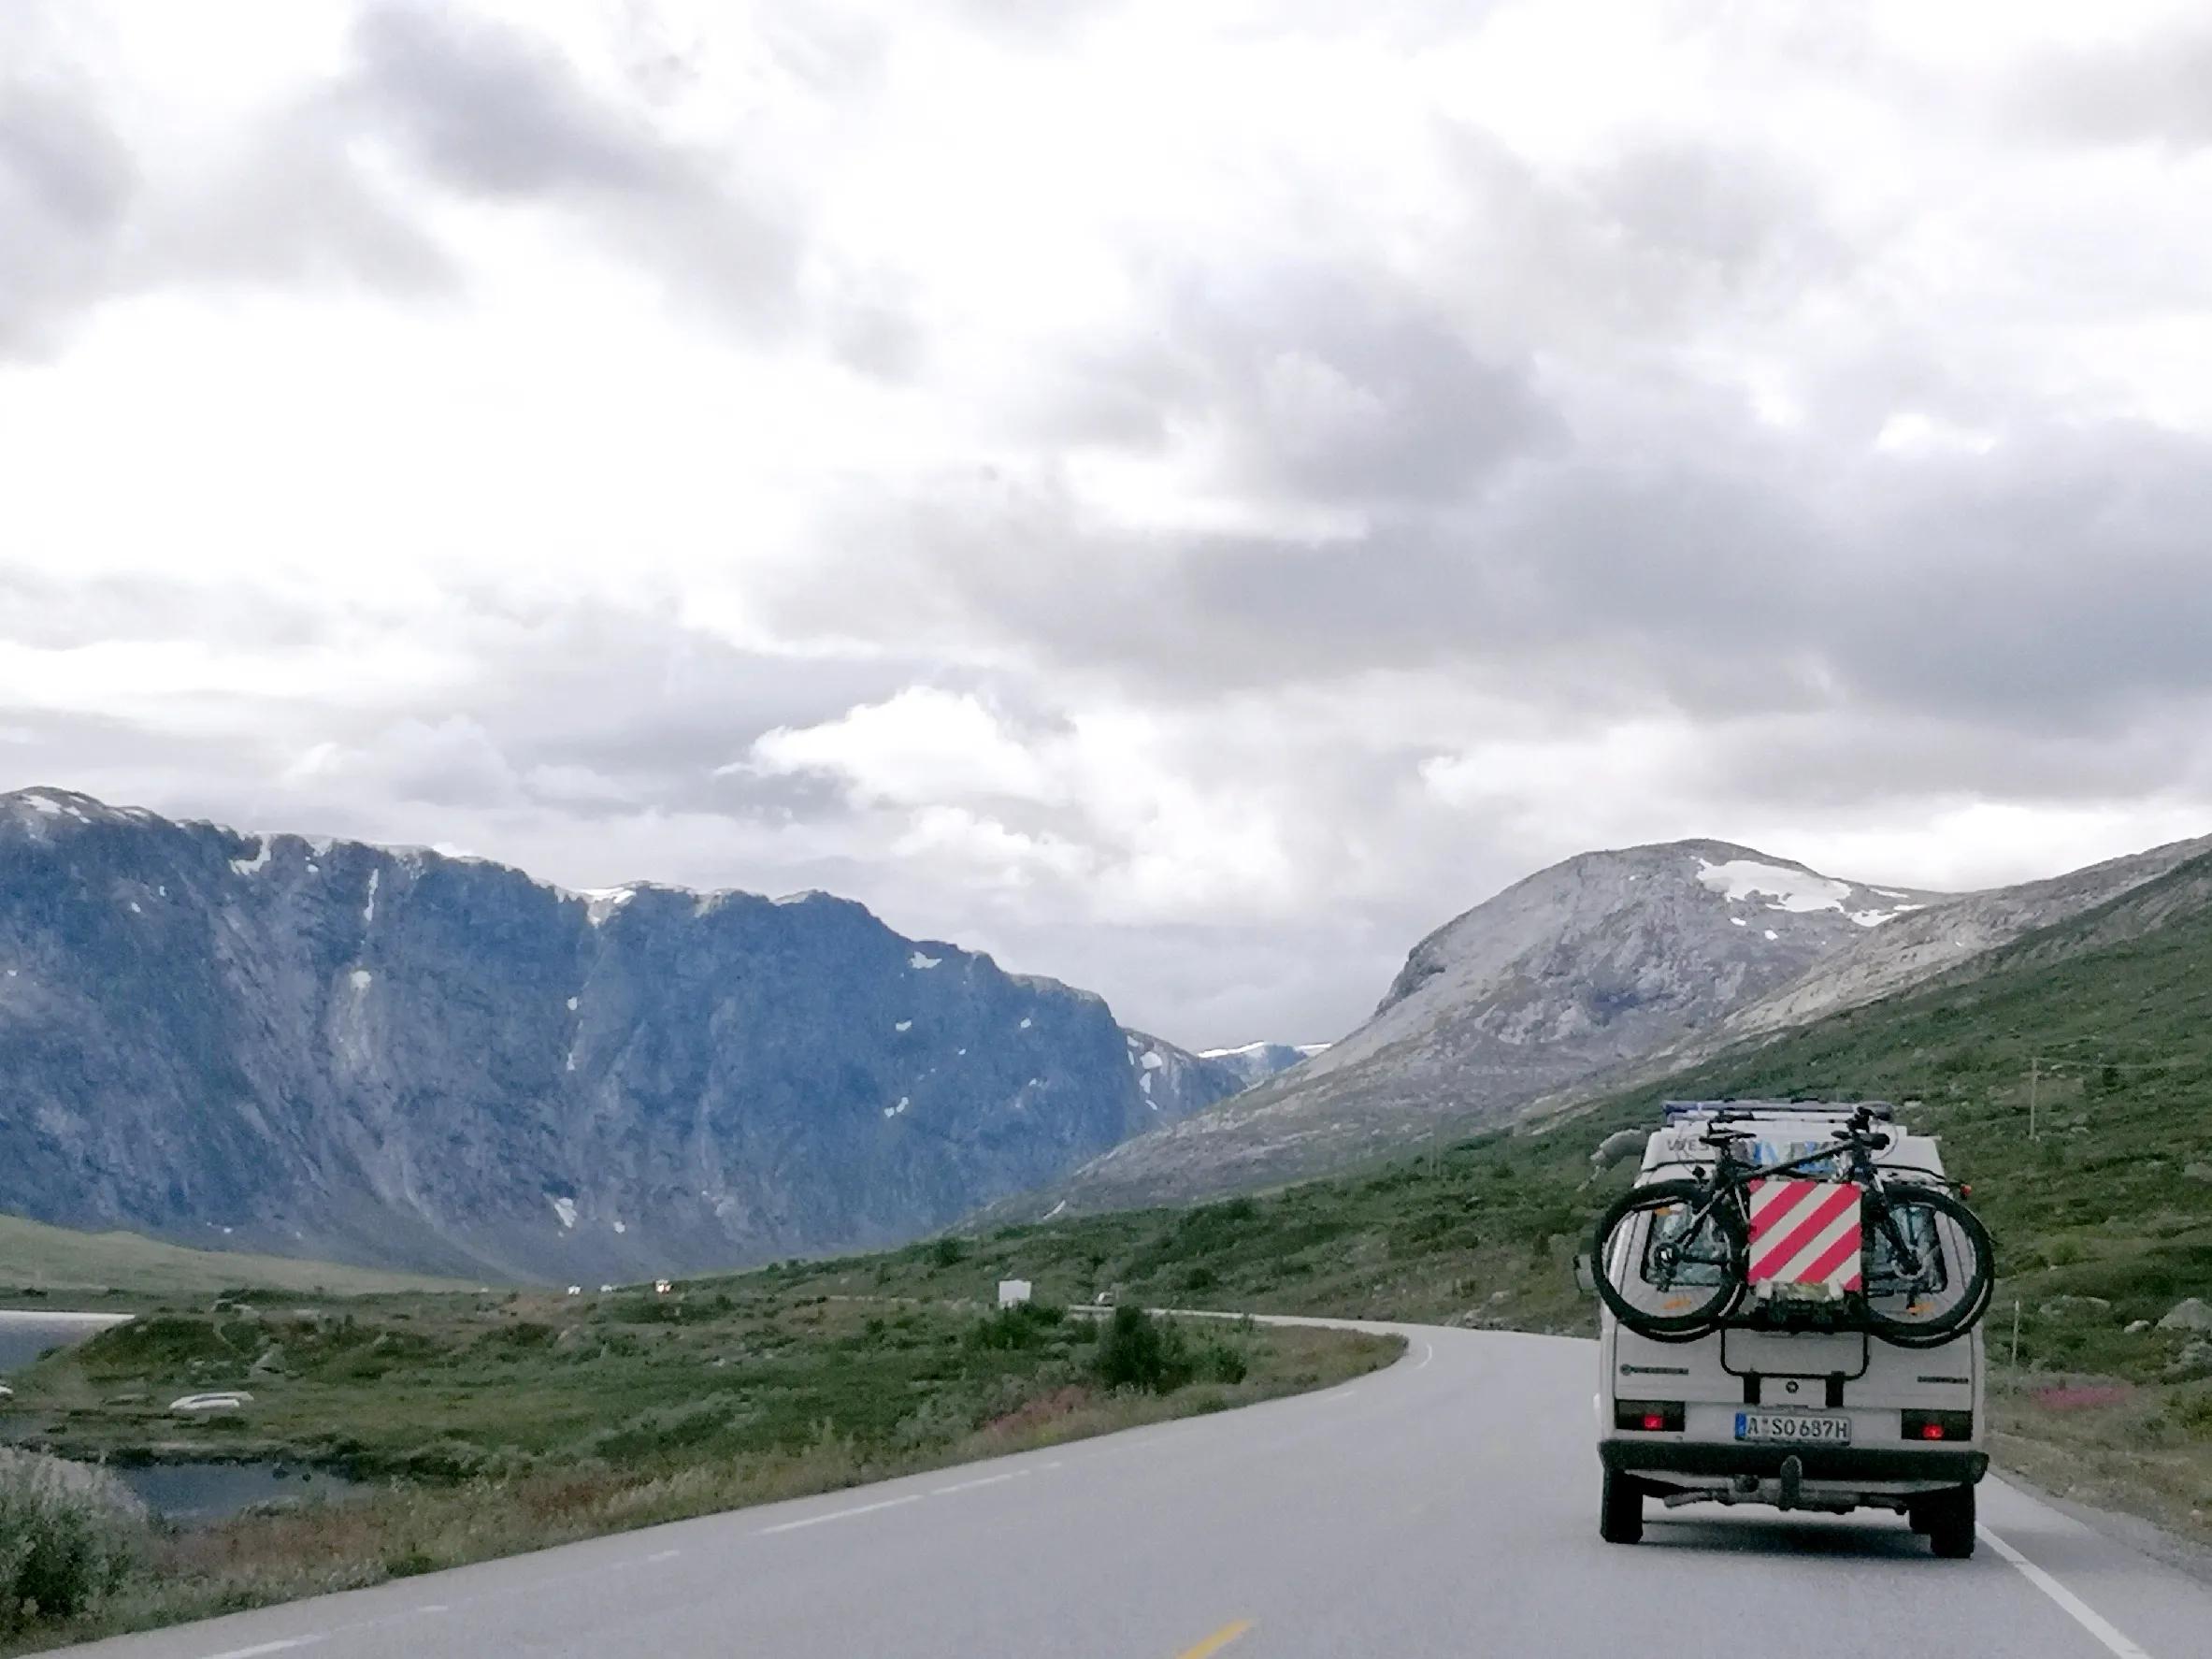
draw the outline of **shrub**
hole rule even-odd
[[[1233,1385],[1244,1381],[1248,1374],[1248,1365],[1243,1354],[1236,1348],[1225,1342],[1215,1341],[1208,1344],[1199,1351],[1195,1363],[1195,1373],[1199,1379]]]
[[[125,1487],[107,1471],[22,1450],[0,1448],[0,1634],[17,1633],[39,1622],[71,1617],[118,1586],[136,1556],[145,1527],[145,1509]]]
[[[966,1242],[956,1237],[945,1236],[934,1240],[927,1248],[927,1260],[934,1268],[948,1268],[958,1265],[969,1254]]]
[[[1171,1392],[1191,1379],[1194,1367],[1181,1332],[1176,1327],[1157,1321],[1139,1306],[1118,1306],[1099,1344],[1093,1365],[1099,1381],[1109,1388],[1134,1388],[1159,1393]]]
[[[982,1349],[1009,1350],[1025,1349],[1041,1346],[1066,1319],[1065,1310],[1056,1305],[1031,1302],[1002,1308],[981,1320],[970,1332],[970,1342]]]

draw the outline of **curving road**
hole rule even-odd
[[[1971,1562],[1937,1562],[1898,1519],[1874,1512],[1837,1520],[1702,1507],[1652,1512],[1645,1545],[1623,1550],[1598,1541],[1591,1420],[1594,1354],[1585,1341],[1404,1326],[1360,1326],[1406,1334],[1409,1355],[1388,1370],[1330,1392],[858,1489],[681,1523],[77,1650],[121,1659],[475,1658],[492,1655],[895,1659],[1324,1659],[1521,1654],[1606,1658],[1754,1643],[1802,1659],[1936,1653],[2028,1659],[2199,1659],[2212,1649],[2212,1589],[1994,1481],[1983,1487],[1984,1547]]]

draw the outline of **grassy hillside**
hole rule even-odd
[[[1012,1228],[872,1257],[770,1270],[795,1290],[886,1294],[979,1294],[1000,1274],[1034,1278],[1041,1294],[1084,1300],[1105,1287],[1144,1303],[1390,1317],[1568,1332],[1594,1328],[1594,1305],[1573,1292],[1571,1265],[1597,1212],[1630,1176],[1624,1168],[1593,1178],[1588,1152],[1611,1130],[1655,1122],[1660,1099],[1807,1095],[1891,1098],[1915,1128],[1936,1133],[1997,1238],[2001,1277],[1990,1346],[2005,1372],[1998,1404],[2005,1457],[2023,1473],[2202,1532],[2212,1507],[2212,1343],[2131,1323],[2157,1320],[2186,1296],[2212,1297],[2212,859],[2203,859],[2091,914],[2027,938],[1948,977],[1525,1131],[1475,1138],[1387,1166],[1178,1212],[1160,1209]],[[2020,1307],[2018,1367],[2011,1367],[2014,1302]]]
[[[278,1289],[311,1294],[365,1294],[413,1290],[461,1288],[452,1282],[326,1262],[179,1247],[122,1232],[93,1233],[50,1226],[17,1217],[0,1216],[0,1298],[64,1299],[69,1306],[97,1307],[109,1301],[210,1295],[233,1288]]]

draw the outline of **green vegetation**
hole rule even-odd
[[[1149,1320],[1142,1306],[1322,1313],[1576,1333],[1595,1323],[1571,1271],[1597,1211],[1630,1177],[1626,1167],[1593,1176],[1589,1151],[1609,1132],[1654,1122],[1661,1097],[1879,1096],[1901,1102],[1913,1127],[1937,1135],[1997,1237],[2001,1280],[1990,1332],[1996,1445],[2004,1464],[2047,1485],[2212,1537],[2212,1338],[2155,1325],[2182,1298],[2212,1294],[2212,859],[2090,916],[2027,939],[1956,975],[1520,1131],[1476,1136],[1386,1166],[1188,1209],[1116,1214],[929,1241],[900,1250],[690,1283],[679,1296],[413,1295],[298,1306],[266,1291],[162,1313],[47,1360],[21,1379],[20,1408],[50,1445],[80,1452],[280,1454],[402,1483],[372,1500],[154,1538],[149,1563],[73,1635],[166,1620],[839,1484],[1314,1386],[1381,1363],[1383,1349],[1319,1333]],[[175,1392],[242,1385],[256,1396],[243,1417],[175,1422],[159,1409]],[[985,1314],[999,1277],[1032,1279],[1040,1304],[1116,1303],[1104,1325],[1042,1306]]]
[[[137,1560],[146,1537],[145,1515],[135,1498],[111,1475],[25,1451],[0,1447],[0,1640],[45,1622],[69,1619],[122,1584]]]
[[[65,1291],[71,1308],[97,1308],[109,1303],[138,1305],[150,1298],[211,1295],[231,1288],[261,1288],[329,1295],[463,1288],[458,1282],[319,1262],[173,1246],[121,1231],[94,1233],[50,1226],[16,1217],[0,1216],[0,1299],[39,1299]]]
[[[783,1498],[1329,1385],[1386,1362],[1402,1345],[1337,1333],[1210,1324],[1193,1333],[1130,1309],[1112,1326],[1045,1306],[987,1313],[976,1302],[867,1300],[796,1292],[768,1274],[686,1284],[668,1296],[628,1291],[584,1298],[549,1292],[364,1297],[304,1306],[270,1293],[160,1310],[49,1357],[16,1378],[18,1426],[47,1449],[80,1458],[253,1459],[333,1468],[376,1483],[371,1493],[151,1536],[142,1561],[90,1614],[38,1625],[39,1641],[73,1640],[423,1571],[573,1538]],[[172,1418],[165,1407],[180,1393],[243,1388],[252,1402],[237,1415]],[[1130,1328],[1160,1363],[1123,1374]]]

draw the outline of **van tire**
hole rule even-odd
[[[1975,1487],[1964,1486],[1922,1497],[1911,1507],[1910,1519],[1915,1530],[1926,1534],[1933,1555],[1946,1559],[1967,1559],[1973,1555],[1975,1544],[1976,1507]]]
[[[1644,1485],[1636,1478],[1609,1469],[1604,1471],[1602,1494],[1600,1536],[1605,1542],[1617,1544],[1635,1544],[1641,1540],[1644,1529]]]

